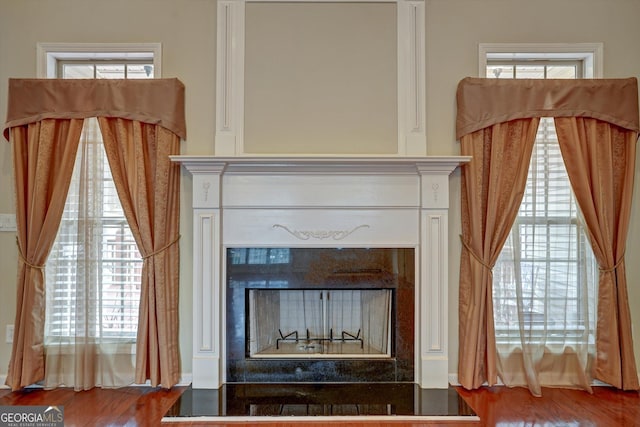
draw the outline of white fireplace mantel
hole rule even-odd
[[[415,327],[415,382],[422,388],[448,388],[448,344],[447,340],[449,175],[458,166],[469,161],[470,157],[461,156],[397,157],[306,157],[287,156],[257,157],[171,156],[172,161],[182,164],[192,177],[193,253],[193,388],[219,388],[225,381],[225,254],[228,247],[408,247],[416,249]]]

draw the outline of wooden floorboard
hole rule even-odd
[[[459,394],[476,412],[480,418],[480,422],[405,421],[309,422],[282,421],[201,423],[191,422],[163,424],[168,426],[185,427],[208,425],[235,427],[241,426],[270,427],[298,427],[305,425],[316,427],[326,426],[371,427],[474,426],[526,427],[531,426],[559,427],[572,426],[640,427],[640,394],[636,392],[624,392],[604,387],[595,387],[592,395],[582,391],[559,389],[543,389],[543,397],[534,397],[525,389],[519,388],[493,387],[470,391],[458,389]],[[64,406],[66,427],[81,426],[159,426],[165,414],[186,388],[178,387],[168,390],[145,387],[128,387],[120,389],[94,389],[77,393],[70,389],[59,389],[47,391],[36,389],[14,392],[4,389],[0,390],[0,406],[13,405],[55,405]]]

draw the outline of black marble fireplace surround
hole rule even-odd
[[[227,253],[226,331],[227,343],[227,383],[363,383],[414,382],[414,307],[415,257],[414,248],[228,248]],[[253,358],[249,356],[247,311],[249,306],[248,297],[250,289],[294,289],[298,290],[317,289],[327,290],[340,289],[391,289],[391,357],[377,358],[329,357]]]

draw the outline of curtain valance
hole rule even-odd
[[[636,78],[618,79],[505,79],[465,78],[459,83],[457,91],[457,111],[456,134],[457,140],[465,135],[495,124],[521,118],[542,117],[589,117],[605,121],[626,129],[640,132],[640,119],[638,103],[638,87]]]
[[[9,128],[23,125],[44,119],[59,118],[118,117],[162,126],[186,140],[185,103],[185,87],[176,77],[169,79],[151,79],[147,80],[119,79],[9,79],[8,105],[7,118],[4,129],[4,136],[9,141]]]

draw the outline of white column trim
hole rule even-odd
[[[192,174],[193,240],[193,350],[192,367],[194,388],[219,388],[223,382],[223,349],[222,310],[223,304],[220,283],[220,269],[222,261],[220,252],[221,240],[221,211],[220,207],[221,187],[221,175],[226,165],[218,162],[211,162],[207,165],[184,162],[185,167]]]
[[[216,83],[216,124],[215,151],[216,155],[232,156],[241,155],[244,151],[244,93],[245,21],[245,0],[219,0],[217,7],[217,60]]]
[[[448,306],[448,228],[449,193],[449,176],[454,168],[451,164],[429,165],[424,163],[418,165],[421,183],[420,218],[420,278],[419,295],[415,295],[419,304],[416,308],[420,324],[415,326],[420,335],[417,340],[419,361],[416,365],[416,381],[421,388],[443,388],[448,386],[448,314],[445,310]]]
[[[420,303],[419,310],[420,314],[420,360],[416,373],[418,377],[417,382],[421,388],[442,388],[448,386],[448,314],[446,310],[448,306],[448,276],[447,272],[448,264],[447,260],[448,252],[448,210],[443,211],[424,209],[421,215],[421,270]]]
[[[397,98],[398,108],[398,155],[426,155],[426,101],[425,96],[425,8],[423,0],[402,0],[397,2],[397,47],[398,77]]]

